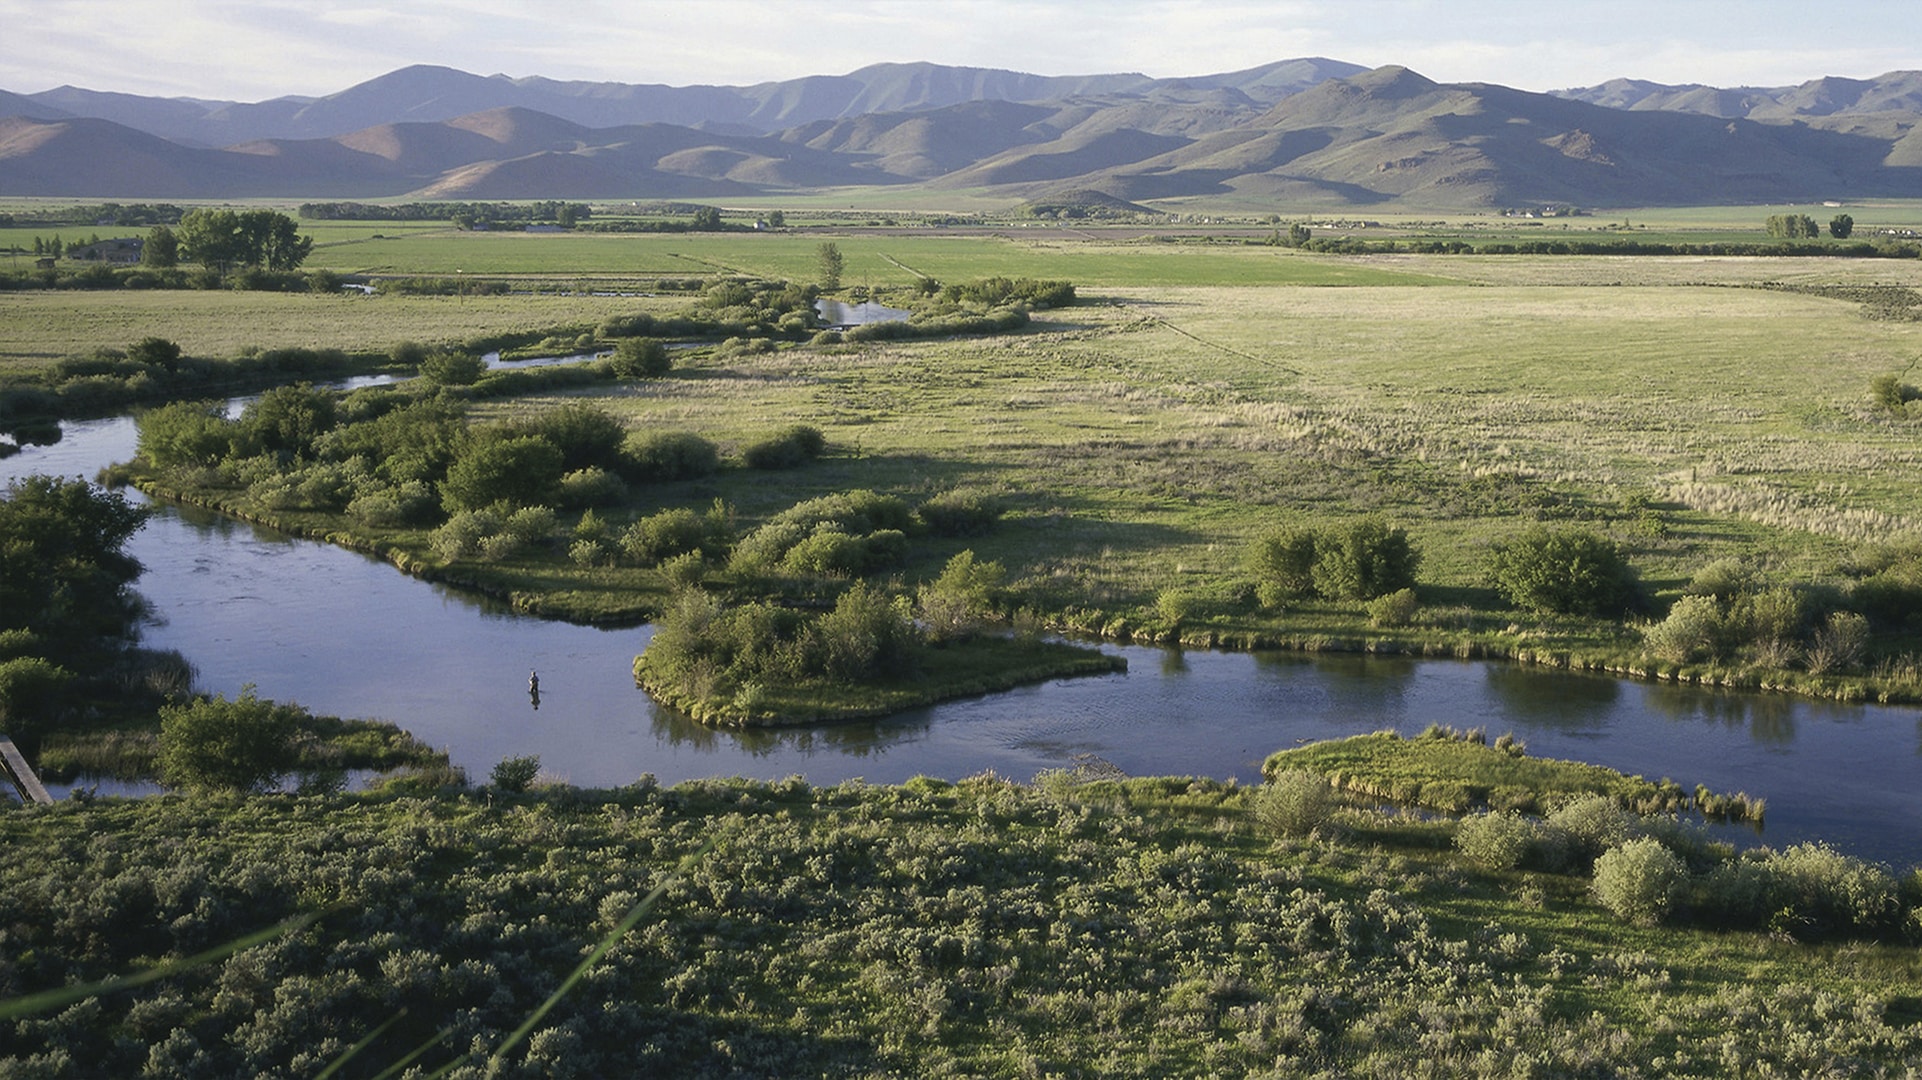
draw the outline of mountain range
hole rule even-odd
[[[1074,191],[1130,201],[1214,196],[1282,205],[1451,207],[1766,203],[1922,195],[1922,72],[1897,72],[1866,80],[1826,78],[1783,89],[1673,86],[1624,79],[1545,95],[1485,83],[1439,84],[1401,67],[1370,68],[1310,57],[1229,73],[1174,79],[1125,74],[1058,77],[920,63],[874,65],[851,73],[737,87],[636,85],[474,75],[442,67],[407,67],[323,98],[286,97],[253,104],[111,93],[65,87],[29,95],[0,91],[0,195],[123,198],[762,198],[807,188],[872,185],[985,190],[1021,200]]]

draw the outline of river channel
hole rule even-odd
[[[648,641],[649,628],[605,630],[518,616],[476,596],[408,577],[380,560],[192,509],[164,504],[128,547],[147,569],[137,585],[157,613],[145,642],[182,653],[197,667],[201,689],[233,695],[251,683],[263,697],[300,703],[319,713],[392,720],[440,748],[478,779],[507,755],[538,754],[548,774],[581,786],[617,786],[651,773],[664,783],[724,775],[892,783],[920,774],[953,779],[989,770],[1020,780],[1091,754],[1133,775],[1198,775],[1254,781],[1266,753],[1304,741],[1390,728],[1412,735],[1432,722],[1517,734],[1533,752],[1767,798],[1765,842],[1777,846],[1812,839],[1898,866],[1922,864],[1922,715],[1916,709],[1832,704],[1774,695],[1730,693],[1496,664],[1354,655],[1244,654],[1104,645],[1130,661],[1126,674],[1064,680],[913,711],[884,720],[758,732],[708,730],[654,704],[631,680],[631,662]],[[34,472],[87,478],[134,453],[133,422],[119,419],[65,423],[61,441],[0,460],[0,483]],[[539,709],[525,692],[530,669],[541,673]]]

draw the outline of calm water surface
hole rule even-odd
[[[1922,714],[1913,709],[1838,705],[1770,695],[1732,694],[1493,664],[1378,657],[1216,653],[1104,646],[1130,661],[1127,674],[1064,680],[910,712],[886,720],[758,732],[709,731],[659,707],[633,685],[630,663],[648,641],[649,628],[603,630],[516,616],[473,596],[407,577],[379,560],[195,510],[165,505],[128,548],[148,568],[138,585],[163,620],[145,633],[150,646],[180,650],[198,667],[202,688],[232,696],[251,683],[263,697],[298,702],[320,713],[393,720],[441,748],[478,778],[506,755],[538,754],[549,773],[583,786],[617,786],[650,772],[664,782],[719,775],[897,782],[918,774],[957,778],[989,769],[1020,780],[1091,753],[1134,775],[1187,774],[1255,780],[1266,753],[1305,741],[1392,727],[1410,735],[1435,722],[1517,734],[1533,752],[1763,796],[1769,804],[1765,843],[1824,839],[1859,855],[1903,865],[1922,863]],[[133,424],[122,419],[65,424],[63,441],[0,462],[0,481],[34,471],[87,477],[134,452]],[[542,676],[538,710],[525,692],[530,669]]]

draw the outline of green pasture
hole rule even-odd
[[[1069,279],[1090,287],[1180,285],[1367,285],[1428,283],[1438,278],[1374,268],[1365,263],[1231,241],[1192,243],[1117,240],[1036,227],[1037,240],[977,235],[940,236],[936,230],[810,230],[760,234],[737,233],[631,234],[424,231],[401,238],[353,240],[316,247],[306,265],[349,273],[450,275],[467,274],[614,275],[630,279],[738,274],[808,282],[819,277],[818,245],[833,242],[844,256],[843,285],[881,287],[912,285],[926,275],[944,281],[964,281],[993,276]]]
[[[338,348],[349,351],[385,351],[397,342],[452,343],[483,335],[580,325],[593,326],[612,314],[630,313],[645,301],[581,295],[527,294],[475,297],[323,295],[258,292],[105,290],[0,292],[0,372],[27,369],[100,348],[121,348],[150,335],[174,341],[190,356],[230,358],[249,348]]]
[[[749,526],[800,499],[863,486],[916,499],[965,483],[1001,491],[1011,512],[992,536],[916,542],[907,576],[929,578],[961,547],[999,561],[1051,610],[1092,609],[1164,630],[1163,596],[1182,597],[1184,628],[1236,640],[1274,629],[1273,615],[1251,609],[1242,552],[1257,534],[1283,524],[1330,525],[1373,513],[1405,527],[1422,549],[1423,610],[1410,634],[1514,650],[1530,643],[1634,654],[1634,635],[1503,611],[1482,578],[1489,548],[1538,520],[1583,525],[1618,539],[1655,594],[1671,596],[1701,567],[1721,556],[1747,557],[1781,580],[1831,580],[1862,546],[1922,532],[1922,445],[1912,424],[1892,423],[1869,409],[1868,380],[1922,356],[1922,324],[1867,321],[1853,303],[1756,289],[1695,286],[1600,288],[1509,287],[1290,289],[1230,287],[1117,290],[1100,303],[1042,314],[1028,333],[998,337],[684,358],[672,379],[590,395],[636,430],[692,430],[735,450],[785,423],[818,424],[831,440],[830,458],[792,473],[734,472],[652,496],[699,508],[722,496]],[[1356,605],[1292,604],[1283,620],[1291,642],[1376,636]],[[572,395],[486,404],[483,419],[552,406]]]

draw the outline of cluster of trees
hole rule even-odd
[[[1258,596],[1264,606],[1279,607],[1291,599],[1314,596],[1332,600],[1371,600],[1414,588],[1421,559],[1419,550],[1403,530],[1371,517],[1338,529],[1279,528],[1257,538],[1246,555],[1247,567],[1256,579]]]
[[[592,208],[586,203],[552,200],[537,200],[524,203],[424,202],[384,205],[346,201],[305,203],[298,206],[297,215],[303,219],[322,220],[415,221],[452,221],[464,229],[495,223],[555,223],[570,227],[592,217]]]
[[[183,215],[175,231],[181,257],[225,274],[237,267],[258,267],[269,271],[284,272],[297,269],[312,249],[313,239],[299,234],[297,222],[283,214],[268,210],[195,209]]]
[[[171,400],[183,397],[235,393],[296,378],[341,377],[355,370],[356,359],[337,349],[284,348],[259,351],[223,361],[184,355],[178,346],[165,338],[149,337],[122,349],[103,348],[82,356],[69,357],[38,371],[0,377],[0,431],[55,417],[98,415],[135,404]]]
[[[1671,663],[1734,662],[1778,670],[1800,668],[1817,675],[1856,670],[1865,664],[1876,632],[1900,636],[1922,627],[1922,545],[1895,543],[1868,547],[1856,556],[1852,577],[1844,589],[1773,584],[1753,567],[1738,559],[1720,559],[1699,571],[1662,621],[1644,630],[1645,646],[1652,656]]]
[[[1805,843],[1780,851],[1764,848],[1737,853],[1663,817],[1645,818],[1627,811],[1605,795],[1575,798],[1540,820],[1509,811],[1479,813],[1460,822],[1455,841],[1465,857],[1490,870],[1504,871],[1524,867],[1550,872],[1589,876],[1594,897],[1619,918],[1639,924],[1690,924],[1718,930],[1763,931],[1804,941],[1858,939],[1904,941],[1922,929],[1912,916],[1922,896],[1906,895],[1900,882],[1883,867],[1841,854],[1821,844]]]
[[[820,292],[816,286],[764,280],[729,278],[700,283],[699,294],[687,307],[663,316],[647,313],[607,318],[598,329],[602,337],[613,339],[632,337],[775,338],[804,341],[817,326],[814,303]]]
[[[1799,239],[1816,239],[1822,235],[1822,227],[1811,217],[1805,214],[1779,214],[1769,216],[1765,223],[1766,232],[1772,238],[1792,240]],[[1854,222],[1851,215],[1845,213],[1834,215],[1829,224],[1829,235],[1837,240],[1845,240],[1852,234]]]
[[[10,483],[0,494],[0,730],[9,733],[29,757],[36,756],[41,738],[59,724],[66,710],[68,693],[83,675],[114,669],[112,658],[128,648],[145,607],[131,588],[142,568],[124,549],[151,511],[84,482],[35,475]]]

